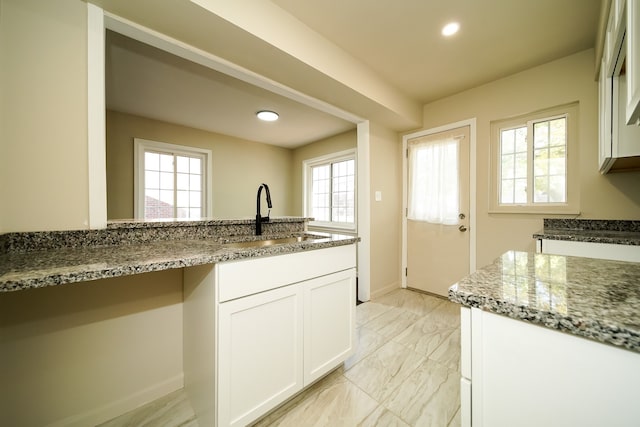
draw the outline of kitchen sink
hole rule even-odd
[[[274,245],[279,244],[288,244],[320,239],[327,238],[327,236],[309,235],[305,235],[301,236],[298,236],[282,238],[261,240],[248,241],[236,242],[225,243],[223,247],[234,248],[247,248],[262,247]]]

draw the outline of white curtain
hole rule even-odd
[[[454,225],[458,223],[459,205],[458,159],[459,149],[459,142],[457,138],[450,137],[442,139],[429,141],[419,139],[409,142],[409,174],[408,219],[438,224]]]

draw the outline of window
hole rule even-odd
[[[135,148],[135,210],[134,214],[136,218],[152,219],[171,218],[200,218],[208,216],[211,210],[211,196],[207,178],[211,175],[211,151],[184,146],[168,144],[135,138],[134,142]]]
[[[577,143],[576,139],[577,103],[547,110],[516,118],[492,123],[492,177],[491,212],[526,213],[578,213],[577,170]]]
[[[311,225],[322,227],[355,230],[356,214],[356,171],[355,150],[349,150],[328,156],[308,160],[304,162],[304,177],[306,193],[305,215],[315,218]]]

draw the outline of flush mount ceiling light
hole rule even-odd
[[[455,22],[451,22],[444,26],[442,30],[442,35],[447,37],[451,36],[455,34],[459,31],[460,27],[459,23]]]
[[[267,110],[257,111],[256,115],[260,120],[267,121],[274,121],[278,120],[279,116],[276,112]]]

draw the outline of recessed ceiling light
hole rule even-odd
[[[278,113],[274,112],[274,111],[263,110],[257,112],[256,115],[260,120],[267,121],[274,121],[278,120],[279,116]]]
[[[442,35],[447,36],[451,36],[458,32],[458,31],[460,27],[459,23],[455,22],[451,22],[444,26],[442,30]]]

